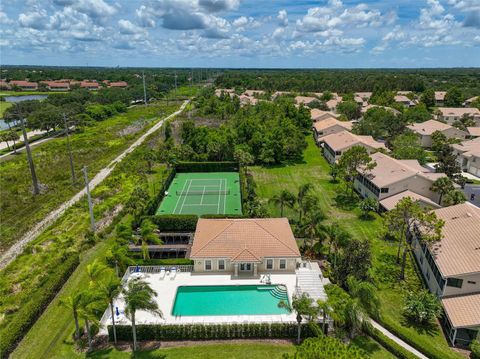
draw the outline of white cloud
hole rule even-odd
[[[278,12],[277,18],[279,22],[279,26],[284,27],[288,26],[288,15],[286,10],[284,9],[283,9]]]
[[[120,32],[120,33],[125,34],[133,34],[142,33],[144,30],[140,27],[132,23],[131,21],[122,19],[118,21],[118,24]]]

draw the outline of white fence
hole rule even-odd
[[[160,273],[161,269],[165,269],[167,271],[171,270],[174,268],[179,272],[193,272],[193,265],[158,265],[154,266],[138,266],[138,272],[152,274],[156,273]],[[122,279],[123,284],[128,278],[130,274],[137,271],[137,266],[129,266],[126,271]]]

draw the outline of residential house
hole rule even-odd
[[[108,85],[108,87],[119,88],[126,88],[128,85],[128,83],[124,81],[118,81],[116,82],[110,82]]]
[[[334,112],[326,111],[325,111],[318,109],[315,108],[310,110],[311,114],[311,118],[313,122],[323,121],[324,120],[332,118],[337,119],[338,117],[338,115],[333,113]]]
[[[480,330],[480,208],[467,202],[462,204],[434,210],[437,217],[444,221],[441,240],[432,244],[422,241],[422,229],[414,225],[410,231],[410,237],[412,241],[413,252],[429,290],[440,298],[445,314],[442,321],[447,337],[452,345],[468,346],[472,340],[476,338]]]
[[[257,99],[254,97],[248,96],[243,94],[239,96],[240,104],[241,106],[250,105],[255,105],[258,103],[258,99]]]
[[[287,96],[291,94],[291,92],[283,91],[278,91],[274,92],[272,96],[272,100],[273,100],[280,96]]]
[[[319,141],[323,142],[323,153],[326,159],[331,163],[337,162],[345,151],[354,146],[361,146],[367,149],[368,153],[372,153],[382,149],[388,151],[384,144],[384,143],[374,140],[372,136],[365,136],[355,135],[344,129],[344,130],[320,137]],[[317,124],[321,125],[323,122],[318,122]]]
[[[472,139],[480,137],[480,127],[467,127],[468,136],[471,140]]]
[[[246,90],[244,93],[244,95],[251,97],[260,96],[265,94],[265,91],[261,90]]]
[[[319,99],[315,97],[305,96],[297,96],[296,95],[295,100],[296,105],[301,105],[299,104],[307,105],[314,101],[319,101]]]
[[[445,122],[451,125],[452,124],[463,116],[468,116],[472,118],[475,122],[475,127],[480,127],[480,110],[476,108],[455,108],[439,107],[438,112],[437,119],[443,122]]]
[[[410,107],[415,106],[416,102],[408,98],[407,96],[403,95],[395,95],[394,97],[394,101],[403,105],[406,107]]]
[[[7,80],[0,80],[0,89],[10,89],[10,85],[5,81]]]
[[[355,92],[354,95],[354,101],[358,104],[363,107],[368,105],[368,102],[371,96],[372,96],[372,92]]]
[[[83,88],[85,88],[89,90],[97,90],[101,87],[100,86],[97,82],[89,81],[83,81],[80,83],[80,87]]]
[[[69,82],[49,81],[42,81],[41,83],[45,84],[48,90],[49,89],[51,91],[69,91],[70,89],[70,84]]]
[[[360,173],[354,181],[354,187],[363,198],[371,197],[380,202],[384,199],[408,190],[437,203],[439,199],[439,194],[433,192],[430,189],[435,180],[446,175],[443,173],[435,173],[420,165],[417,160],[397,160],[383,153],[378,152],[370,155],[376,166],[370,170],[359,169]]]
[[[379,202],[379,211],[382,212],[389,211],[395,208],[398,203],[404,198],[409,197],[415,202],[419,204],[421,207],[431,209],[441,208],[441,206],[437,203],[428,198],[417,193],[413,192],[409,190],[404,191],[399,193],[395,195],[388,197],[384,199]]]
[[[445,96],[447,92],[445,91],[436,91],[434,92],[435,106],[441,107],[445,105],[444,104]]]
[[[441,132],[443,134],[448,138],[456,138],[464,140],[468,135],[468,133],[450,125],[434,120],[429,120],[422,123],[416,123],[406,126],[419,137],[422,147],[432,147],[432,134],[437,131]]]
[[[463,107],[471,107],[471,104],[479,98],[479,96],[476,96],[472,97],[464,101],[463,105],[465,106]]]
[[[323,137],[331,134],[338,133],[344,131],[351,131],[353,126],[352,122],[340,121],[333,117],[332,117],[316,122],[315,121],[312,127],[314,132],[314,137],[318,143],[323,142]]]
[[[480,177],[480,137],[470,140],[464,141],[458,144],[452,144],[453,153],[456,157],[456,161],[461,167],[463,171],[467,172],[476,176]]]
[[[395,114],[396,115],[400,114],[400,110],[399,112],[398,110],[387,106],[384,106],[376,105],[369,104],[361,108],[361,110],[362,114],[366,113],[369,110],[373,108],[382,108],[391,112]]]
[[[20,81],[14,80],[9,82],[9,86],[12,87],[14,86],[19,88],[23,90],[31,90],[35,91],[38,90],[38,83],[34,82],[24,81]]]
[[[215,92],[215,96],[220,97],[222,94],[223,93],[227,94],[227,92],[230,96],[231,97],[235,96],[235,90],[233,89],[216,89]]]
[[[251,277],[257,277],[262,273],[295,273],[296,268],[301,259],[300,253],[287,218],[235,219],[206,219],[200,218],[197,225],[191,250],[190,259],[194,260],[194,273],[229,273],[236,277],[242,276]]]

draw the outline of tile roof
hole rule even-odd
[[[296,96],[295,99],[295,103],[298,104],[302,104],[302,103],[306,105],[315,100],[319,101],[318,98],[314,97],[302,96]]]
[[[453,127],[449,125],[442,122],[431,119],[422,123],[415,123],[411,125],[409,125],[406,127],[418,134],[423,135],[430,135],[434,133],[436,131],[444,131]]]
[[[327,118],[331,117],[336,118],[339,116],[329,111],[325,111],[318,109],[315,108],[310,110],[311,114],[311,119],[315,121],[316,120],[323,118]]]
[[[445,91],[435,91],[434,93],[434,97],[436,101],[443,101],[447,92]]]
[[[355,135],[345,130],[337,133],[333,133],[322,137],[322,141],[326,143],[335,151],[340,151],[346,148],[359,144],[364,144],[371,147],[377,149],[381,148],[386,149],[385,145],[383,143],[376,141],[370,136],[361,136]]]
[[[417,175],[429,179],[433,181],[437,178],[445,176],[443,173],[433,173],[423,167],[415,160],[398,160],[382,153],[379,152],[369,155],[377,164],[372,170],[368,171],[367,177],[369,178],[371,182],[381,188],[400,181]]]
[[[317,132],[319,132],[337,125],[342,127],[346,130],[351,130],[353,126],[351,122],[344,121],[340,121],[335,118],[331,117],[333,118],[328,118],[314,123],[313,126]]]
[[[452,148],[462,154],[462,156],[467,157],[476,156],[480,156],[480,137],[474,139],[461,142],[461,143],[451,145]]]
[[[233,261],[258,261],[265,257],[300,257],[300,253],[287,218],[238,219],[204,219],[200,218],[198,222],[191,251],[191,258],[229,258]]]
[[[480,272],[480,209],[467,201],[466,203],[461,204],[434,210],[438,218],[442,219],[445,223],[442,232],[443,238],[438,242],[431,245],[430,250],[435,259],[437,266],[444,277],[449,277],[457,275]]]
[[[266,94],[265,93],[265,91],[261,90],[246,90],[244,93],[245,95],[250,96],[254,96],[255,94],[260,95]]]
[[[480,326],[480,293],[474,294],[443,298],[442,300],[442,304],[449,319],[452,325],[456,328]]]
[[[380,204],[388,211],[392,210],[396,206],[398,202],[404,198],[409,197],[416,202],[422,202],[434,208],[438,208],[442,207],[430,199],[414,192],[409,190],[407,190],[386,198],[380,201]]]
[[[109,83],[109,87],[127,87],[128,85],[128,83],[124,81],[120,81],[116,82],[111,82]]]
[[[372,96],[372,92],[355,92],[354,95],[359,97],[363,99],[368,99]]]
[[[467,130],[470,136],[479,137],[480,137],[480,127],[467,127]]]
[[[442,115],[443,116],[461,116],[465,114],[472,115],[480,115],[480,111],[476,108],[455,108],[439,107],[438,110]]]
[[[369,104],[369,105],[362,107],[361,110],[362,113],[366,113],[369,110],[373,108],[382,108],[386,110],[390,111],[395,114],[400,114],[400,111],[397,110],[393,108],[385,106],[382,106]]]

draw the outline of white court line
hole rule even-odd
[[[204,185],[203,189],[202,196],[201,195],[200,205],[203,205],[203,200],[206,188]]]
[[[182,213],[186,198],[187,198],[187,195],[183,195],[185,196],[184,197],[182,205],[180,209],[180,213],[178,214],[181,214]],[[187,189],[187,193],[188,195],[188,193],[190,189],[191,184],[191,180],[188,181],[190,181],[189,183],[189,187]]]
[[[225,187],[224,202],[224,209],[223,214],[227,213],[226,212],[226,204],[227,188],[227,180],[226,178],[222,180],[225,182]]]
[[[221,196],[219,193],[217,204],[217,214],[219,214],[220,208],[220,202]],[[219,182],[220,180],[220,186],[219,191],[223,190],[221,189],[222,187],[222,181],[220,178]]]
[[[177,213],[176,212],[177,207],[181,199],[181,198],[182,197],[178,196],[176,204],[174,209],[173,214]],[[181,192],[182,194],[185,189],[186,183],[187,185],[188,180],[184,182],[184,187],[183,185],[182,192]]]
[[[184,207],[195,207],[199,206],[199,204],[185,204]],[[217,206],[217,204],[202,204],[202,206]]]

